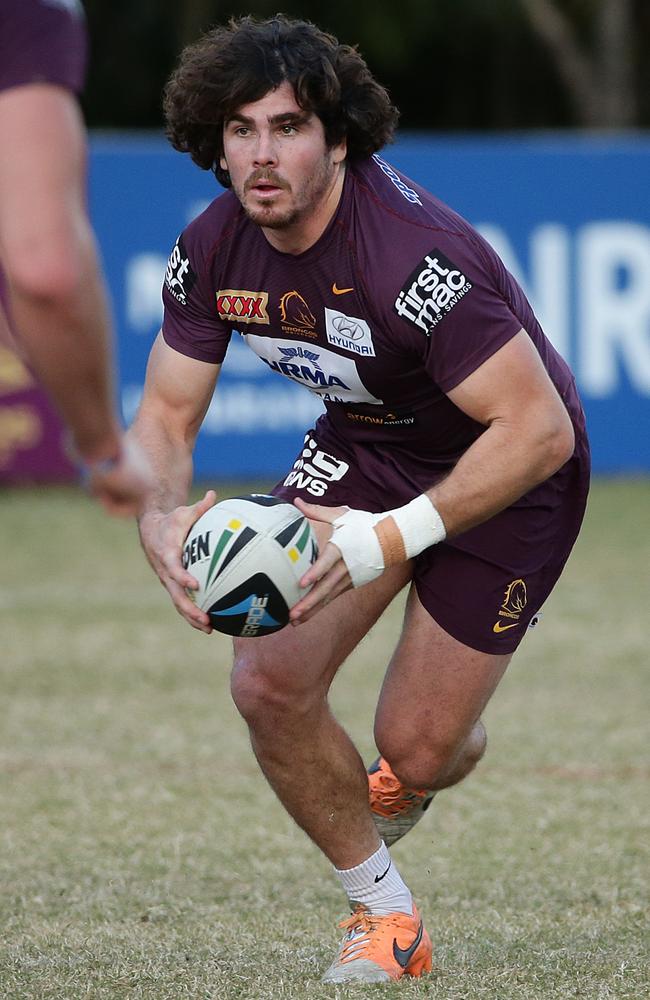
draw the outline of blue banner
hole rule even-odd
[[[404,136],[381,156],[467,217],[492,243],[526,291],[545,330],[575,372],[585,406],[596,472],[650,472],[650,136],[621,137],[458,137]],[[131,421],[141,396],[147,357],[163,313],[160,292],[167,257],[180,230],[222,190],[214,179],[158,138],[94,136],[91,143],[91,208],[111,289],[119,339],[120,391],[125,420]],[[233,340],[195,450],[195,474],[198,479],[279,476],[291,466],[305,431],[322,410],[316,397],[270,371],[241,342]]]

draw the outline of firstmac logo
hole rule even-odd
[[[411,274],[399,292],[394,304],[394,309],[397,314],[421,329],[428,337],[438,324],[472,288],[472,284],[461,270],[439,250],[434,248],[420,263]]]
[[[168,259],[165,276],[165,284],[169,292],[181,305],[185,306],[189,295],[196,281],[196,274],[192,267],[181,236],[179,237]]]

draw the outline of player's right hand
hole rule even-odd
[[[216,503],[217,497],[214,490],[208,490],[202,499],[191,505],[179,507],[167,514],[156,511],[149,511],[140,518],[139,527],[142,546],[149,561],[160,581],[167,590],[179,614],[194,628],[208,634],[212,632],[209,616],[194,604],[186,591],[198,589],[198,581],[182,566],[182,550],[185,539],[192,525],[209,509]]]

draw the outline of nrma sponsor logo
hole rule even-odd
[[[248,346],[274,371],[318,394],[326,402],[355,402],[378,403],[383,402],[371,394],[360,380],[355,361],[325,349],[315,350],[309,345],[303,345],[251,335],[243,335]]]
[[[318,361],[318,353],[308,350],[304,350],[300,347],[279,349],[282,356],[279,360],[263,359],[271,369],[318,392],[330,393],[350,390],[350,386],[336,375],[324,372]]]

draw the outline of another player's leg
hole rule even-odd
[[[388,847],[400,839],[422,818],[437,791],[458,783],[472,771],[485,752],[486,736],[480,715],[509,663],[511,655],[498,656],[480,652],[464,645],[444,631],[421,605],[416,590],[412,588],[406,612],[404,629],[384,682],[376,714],[375,737],[382,756],[370,766],[368,777],[371,807],[378,832]]]
[[[368,806],[366,771],[357,750],[330,711],[327,700],[328,688],[339,666],[410,577],[410,568],[407,564],[386,573],[374,583],[343,595],[307,623],[261,639],[237,640],[232,686],[234,700],[249,726],[253,748],[265,776],[289,813],[330,859],[349,899],[354,914],[345,922],[346,934],[338,955],[325,975],[328,982],[397,980],[403,975],[419,975],[431,965],[431,946],[410,893],[377,833]]]

